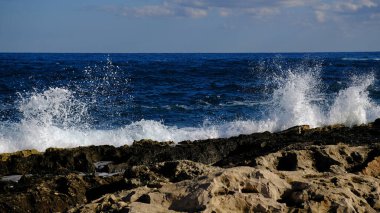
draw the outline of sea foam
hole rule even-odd
[[[375,78],[373,74],[360,76],[353,76],[349,85],[335,94],[329,104],[325,101],[326,97],[322,90],[323,86],[320,75],[321,66],[317,65],[309,68],[302,66],[296,69],[288,69],[272,77],[268,81],[275,85],[267,102],[267,108],[265,118],[257,119],[237,120],[228,122],[212,123],[205,122],[201,126],[180,128],[175,126],[167,126],[161,121],[147,120],[143,119],[118,128],[105,130],[93,128],[89,122],[88,103],[81,102],[74,92],[66,88],[50,88],[42,92],[36,92],[20,95],[19,110],[23,117],[20,122],[4,122],[0,124],[0,153],[9,152],[25,149],[36,149],[42,151],[50,147],[70,147],[107,144],[117,146],[131,143],[136,140],[149,139],[160,141],[171,141],[178,142],[186,140],[196,140],[214,138],[225,138],[245,134],[267,131],[276,132],[297,125],[308,124],[313,127],[339,123],[351,126],[370,122],[380,116],[380,106],[374,103],[369,96],[368,88],[374,84]]]

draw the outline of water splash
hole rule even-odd
[[[51,88],[41,93],[36,92],[26,95],[26,97],[19,94],[21,100],[19,104],[19,110],[23,116],[21,122],[23,125],[38,126],[56,126],[64,129],[81,127],[86,128],[88,124],[87,123],[88,116],[87,109],[87,105],[74,97],[73,92],[63,88]]]
[[[332,97],[330,102],[325,101],[328,95],[324,93],[321,77],[322,66],[318,63],[311,66],[305,64],[295,67],[287,67],[277,66],[278,72],[266,80],[273,88],[267,101],[267,115],[262,119],[238,120],[227,122],[212,123],[207,122],[197,127],[187,127],[181,128],[174,126],[167,126],[162,121],[146,120],[135,121],[121,127],[107,130],[96,128],[88,121],[92,120],[87,109],[100,105],[96,101],[85,99],[75,92],[65,88],[50,88],[42,92],[36,92],[25,95],[20,95],[19,110],[24,116],[19,123],[0,123],[0,152],[11,152],[24,149],[36,149],[42,151],[50,147],[69,147],[108,144],[118,146],[131,143],[136,140],[149,139],[160,141],[172,141],[177,142],[185,140],[195,140],[213,138],[225,138],[242,134],[250,134],[255,132],[272,131],[279,131],[297,125],[308,124],[314,127],[338,123],[342,123],[349,126],[370,122],[380,116],[380,106],[376,104],[370,99],[368,90],[375,81],[374,75],[353,76],[348,86],[338,92]],[[120,83],[124,79],[117,80],[117,73],[109,73],[104,78],[92,78],[93,84],[92,91],[107,92],[113,89],[112,83]],[[95,68],[86,71],[88,75],[98,75]],[[113,66],[111,62],[107,62],[108,66]],[[102,69],[116,70],[109,67]]]
[[[323,97],[323,95],[320,90],[321,86],[321,81],[319,77],[321,70],[321,66],[317,65],[306,69],[304,66],[298,67],[294,70],[288,69],[280,74],[282,75],[275,77],[274,81],[276,85],[271,97],[271,109],[270,116],[272,121],[276,122],[276,130],[281,130],[293,126],[303,124],[308,124],[312,126],[317,126],[323,124],[323,115],[316,99]]]
[[[373,121],[380,116],[380,106],[374,103],[369,96],[368,88],[375,83],[375,78],[374,74],[353,75],[347,87],[341,90],[335,95],[330,95],[330,101],[327,101],[327,94],[323,93],[325,85],[322,84],[321,74],[322,68],[319,63],[312,66],[301,65],[293,69],[289,69],[280,72],[281,74],[274,77],[275,89],[272,93],[271,98],[269,117],[269,122],[275,122],[272,129],[267,129],[270,131],[279,131],[293,126],[306,124],[315,127],[326,125],[339,124],[343,124],[347,126],[351,126],[363,124]]]
[[[120,108],[121,104],[125,108],[131,107],[133,100],[132,90],[129,86],[131,81],[127,72],[122,70],[118,65],[114,65],[110,57],[107,57],[106,62],[103,62],[99,65],[88,66],[83,69],[85,80],[79,84],[75,83],[75,91],[77,91],[77,96],[86,103],[87,103],[88,111],[96,113],[100,118],[97,120],[107,121],[111,121],[120,116],[126,110]],[[107,128],[112,128],[112,124],[104,122],[103,124],[99,124],[100,127]],[[95,117],[97,116],[92,116],[91,119]]]
[[[345,89],[340,91],[334,101],[334,102],[329,111],[327,123],[331,124],[338,123],[342,123],[348,126],[351,126],[359,124],[363,124],[373,120],[379,117],[380,113],[380,106],[379,106],[372,102],[369,96],[368,88],[374,84],[375,78],[373,74],[369,74],[371,75],[357,76],[352,77],[351,82],[351,86]]]

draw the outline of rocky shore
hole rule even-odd
[[[351,128],[339,125],[311,129],[308,125],[294,127],[278,133],[257,133],[224,139],[213,139],[198,141],[185,141],[178,144],[146,140],[138,141],[129,146],[116,147],[110,146],[95,146],[66,149],[51,148],[42,153],[35,150],[27,150],[14,153],[0,154],[0,212],[232,212],[380,212],[380,119],[372,123]]]

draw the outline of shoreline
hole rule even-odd
[[[352,127],[340,125],[312,128],[307,125],[298,126],[276,133],[264,132],[227,138],[211,139],[195,141],[184,141],[179,143],[144,140],[138,141],[129,146],[114,147],[109,145],[68,148],[50,148],[43,152],[31,150],[0,154],[0,211],[26,212],[29,210],[38,212],[61,211],[79,212],[104,211],[141,211],[148,208],[155,208],[156,212],[221,211],[225,208],[233,208],[229,211],[265,211],[316,210],[324,212],[330,210],[375,212],[380,210],[380,118],[371,123]],[[197,190],[190,193],[187,187],[192,187]],[[372,188],[365,185],[374,182]],[[202,183],[210,187],[201,188]],[[170,195],[169,199],[163,195]]]
[[[240,133],[242,134],[227,137],[209,138],[204,139],[186,140],[175,142],[170,140],[166,141],[160,141],[151,139],[147,139],[135,140],[131,143],[125,144],[118,146],[111,144],[106,143],[104,144],[86,145],[82,146],[64,147],[49,147],[42,151],[35,148],[20,149],[20,150],[9,152],[0,152],[0,161],[5,161],[8,157],[13,156],[27,157],[31,155],[38,154],[43,154],[52,150],[69,150],[81,148],[85,149],[91,147],[112,147],[116,149],[123,147],[129,147],[138,144],[147,142],[160,143],[165,144],[178,145],[194,143],[202,143],[202,141],[208,141],[231,140],[235,140],[235,138],[264,134],[275,134],[273,135],[288,133],[297,133],[298,130],[298,135],[302,135],[306,132],[309,134],[315,132],[321,132],[328,131],[332,129],[347,128],[354,128],[367,127],[372,128],[376,121],[380,127],[380,117],[371,122],[351,126],[347,126],[344,124],[334,124],[314,127],[310,127],[308,124],[292,126],[288,128],[283,130],[273,131],[263,131],[255,132],[248,134]]]

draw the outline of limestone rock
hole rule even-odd
[[[270,212],[380,212],[380,167],[380,136],[379,119],[372,124],[349,127],[338,125],[311,129],[308,125],[294,127],[282,132],[274,133],[265,132],[228,138],[188,141],[178,143],[141,140],[130,146],[115,147],[111,146],[94,146],[65,149],[50,148],[43,153],[33,151],[24,151],[0,155],[0,212],[55,212],[59,211],[80,212]]]
[[[376,177],[379,177],[380,175],[380,156],[373,159],[373,160],[369,162],[367,166],[362,170],[362,172],[364,175],[368,175]]]

